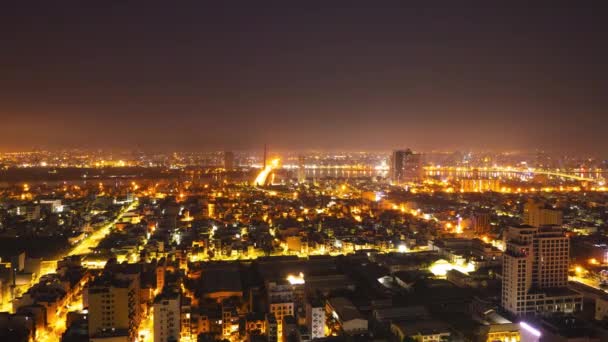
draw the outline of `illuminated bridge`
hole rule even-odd
[[[516,174],[533,176],[536,175],[543,175],[565,179],[590,182],[595,183],[604,183],[605,181],[603,175],[606,172],[602,170],[590,170],[586,171],[574,170],[570,171],[564,170],[553,170],[530,168],[498,167],[469,168],[463,167],[446,167],[428,166],[424,168],[426,174],[430,176],[439,175],[465,175],[470,176],[474,174],[488,175],[489,174],[495,175],[500,174]]]
[[[269,176],[273,169],[277,168],[279,165],[280,159],[276,158],[278,159],[274,159],[262,169],[254,181],[254,185],[257,186],[262,186],[266,185],[268,176]]]

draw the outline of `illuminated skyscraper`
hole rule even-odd
[[[227,152],[224,152],[224,169],[227,171],[233,170],[234,168],[234,153],[229,151],[225,151]]]
[[[305,157],[303,156],[299,156],[298,159],[298,169],[297,173],[298,183],[304,183],[306,180],[305,161]]]
[[[410,148],[405,150],[396,150],[392,152],[390,167],[390,179],[393,184],[403,184],[409,182],[413,182],[421,180],[423,178],[422,155],[418,153],[414,153]]]
[[[534,315],[555,312],[572,312],[582,310],[582,296],[578,293],[568,289],[569,247],[569,238],[565,235],[560,227],[545,227],[539,228],[526,225],[508,228],[505,233],[505,237],[507,249],[504,254],[503,259],[502,303],[504,309],[518,316],[527,315]]]

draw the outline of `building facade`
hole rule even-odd
[[[155,299],[153,307],[154,309],[154,341],[157,342],[180,341],[181,316],[181,310],[180,295],[176,292],[166,292],[158,295]]]
[[[562,211],[547,207],[544,203],[532,200],[529,200],[524,206],[523,216],[524,224],[536,227],[539,227],[549,225],[554,225],[561,226],[563,222],[562,215],[563,217]]]
[[[95,280],[87,289],[89,308],[89,335],[91,338],[99,335],[103,335],[110,331],[126,331],[131,341],[137,337],[138,326],[140,322],[139,279],[102,279]]]
[[[515,315],[533,315],[557,312],[573,312],[582,310],[582,297],[579,293],[568,289],[569,247],[569,238],[565,235],[560,227],[545,227],[539,228],[526,225],[508,228],[505,233],[506,249],[503,259],[502,307]]]
[[[304,156],[303,156],[299,156],[298,159],[298,164],[297,175],[298,183],[304,183],[306,180],[305,158]]]
[[[409,148],[405,150],[399,150],[393,151],[390,162],[390,178],[392,183],[397,185],[417,181],[423,178],[422,158],[421,154],[412,152]]]
[[[478,211],[473,214],[471,219],[474,230],[476,234],[485,234],[491,231],[491,216],[489,212],[485,212]]]
[[[325,333],[324,329],[325,323],[325,309],[323,305],[320,301],[312,301],[306,304],[306,320],[307,328],[310,334],[312,339],[325,337]]]
[[[234,162],[235,160],[234,153],[230,151],[226,151],[225,153],[224,151],[224,168],[226,171],[230,171],[234,169]]]

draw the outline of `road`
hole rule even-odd
[[[601,291],[608,292],[606,289],[602,288],[599,286],[600,282],[598,278],[593,277],[593,278],[589,277],[571,276],[570,276],[568,281],[572,281],[580,283],[596,289]]]
[[[54,325],[47,328],[47,330],[40,332],[36,340],[38,342],[57,342],[61,340],[61,335],[65,332],[66,328],[66,321],[68,312],[73,311],[80,311],[83,309],[82,298],[82,293],[76,297],[68,304],[67,308],[60,308],[57,314],[57,318]]]
[[[91,249],[96,247],[104,237],[106,237],[115,223],[119,221],[124,215],[126,213],[136,208],[139,202],[134,201],[126,208],[121,211],[115,219],[106,223],[92,234],[86,238],[73,248],[66,256],[78,255],[90,253]],[[81,293],[69,303],[67,308],[61,308],[57,314],[57,319],[54,325],[50,327],[45,331],[41,332],[37,339],[40,342],[56,342],[60,341],[61,337],[65,330],[66,316],[69,311],[77,311],[82,310],[82,295]]]
[[[110,233],[111,228],[124,216],[124,214],[136,208],[139,202],[136,200],[129,205],[126,209],[123,209],[115,219],[111,221],[106,223],[101,227],[86,238],[71,250],[68,254],[68,256],[77,255],[88,254],[92,248],[97,247],[101,240]]]
[[[153,342],[153,331],[154,333],[153,324],[153,306],[151,305],[149,309],[149,313],[143,318],[140,324],[138,335],[138,339],[137,342]]]

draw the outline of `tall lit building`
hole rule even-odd
[[[227,171],[233,170],[234,168],[234,153],[229,151],[225,151],[227,152],[224,152],[224,169]]]
[[[506,249],[503,258],[502,307],[515,315],[533,315],[557,312],[573,312],[582,310],[582,296],[578,293],[568,289],[569,247],[569,238],[565,235],[560,227],[546,227],[539,228],[526,225],[510,227],[505,231]]]
[[[305,161],[305,157],[303,156],[299,156],[298,159],[298,168],[297,173],[298,183],[304,183],[306,180]]]
[[[418,153],[414,153],[409,149],[404,150],[396,150],[392,152],[390,167],[390,179],[393,184],[403,184],[409,182],[414,182],[423,178],[422,155]]]
[[[153,304],[154,312],[153,320],[154,328],[154,341],[159,342],[180,341],[181,315],[181,309],[180,296],[177,291],[164,291],[156,297]]]
[[[471,219],[475,233],[478,234],[485,234],[489,232],[491,228],[491,217],[489,212],[485,211],[478,211],[473,214]]]
[[[123,333],[131,341],[137,338],[138,327],[140,322],[140,296],[139,275],[135,278],[111,278],[104,275],[91,283],[87,290],[88,296],[89,324],[89,335],[92,339],[97,336],[103,336],[110,332]]]
[[[539,227],[547,225],[562,225],[563,221],[562,217],[563,215],[561,211],[553,208],[547,207],[544,203],[540,202],[531,199],[526,203],[524,204],[523,217],[524,224],[531,225],[529,226]]]

